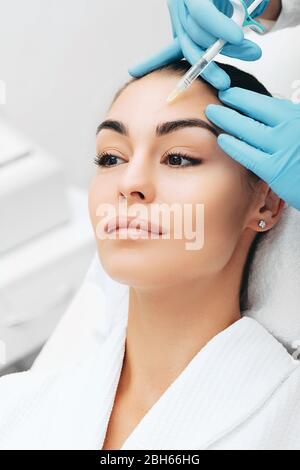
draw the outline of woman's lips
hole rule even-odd
[[[150,233],[161,234],[166,233],[162,226],[153,222],[144,219],[140,219],[135,217],[124,217],[120,216],[118,217],[114,217],[108,221],[105,226],[105,230],[108,234],[114,231],[121,229],[126,229],[139,230]]]

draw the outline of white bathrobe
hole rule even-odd
[[[257,320],[247,317],[242,318],[212,338],[194,357],[141,420],[122,445],[121,450],[214,449],[300,449],[300,366],[287,351]],[[112,314],[101,316],[101,329],[92,333],[85,343],[80,346],[76,359],[61,367],[54,367],[46,372],[31,370],[0,377],[0,449],[85,449],[98,450],[102,448],[122,366],[125,348],[126,328],[128,316],[128,286],[120,288],[119,294],[109,298],[106,312]]]

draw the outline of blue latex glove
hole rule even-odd
[[[290,101],[271,97],[237,87],[219,92],[219,98],[226,106],[211,104],[207,106],[205,113],[209,120],[229,134],[220,134],[218,138],[218,144],[228,155],[264,180],[276,194],[288,204],[300,211],[300,105]]]
[[[217,40],[221,38],[229,43],[222,49],[222,54],[247,61],[258,60],[261,56],[261,48],[252,41],[244,39],[243,29],[230,19],[232,12],[232,6],[229,0],[168,0],[168,6],[171,19],[173,34],[173,41],[159,52],[148,59],[128,69],[130,75],[138,77],[156,69],[171,62],[184,58],[192,65],[197,62],[206,49]],[[211,63],[202,74],[203,78],[216,88],[224,90],[230,87],[230,77],[214,63]],[[265,0],[255,11],[253,17],[260,15],[268,4],[269,0]],[[246,0],[247,5],[251,4],[253,0]]]

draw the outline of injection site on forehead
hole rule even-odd
[[[204,112],[207,105],[211,103],[221,104],[217,97],[206,84],[200,82],[196,83],[179,99],[177,103],[170,105],[166,103],[166,94],[177,78],[174,74],[167,75],[162,73],[156,74],[154,73],[139,80],[134,81],[121,89],[116,95],[110,107],[105,119],[99,124],[96,130],[96,137],[102,130],[107,129],[115,132],[122,136],[130,138],[136,123],[142,128],[144,124],[149,130],[153,128],[154,137],[161,137],[172,134],[179,130],[187,128],[199,128],[208,130],[213,136],[218,137],[220,132],[218,128],[208,120]]]

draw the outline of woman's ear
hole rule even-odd
[[[261,182],[260,190],[259,191],[254,208],[251,215],[251,219],[249,225],[254,231],[267,231],[275,226],[280,219],[285,205],[285,202],[276,194],[272,190],[266,182]],[[258,224],[262,221],[265,221],[260,225]]]

